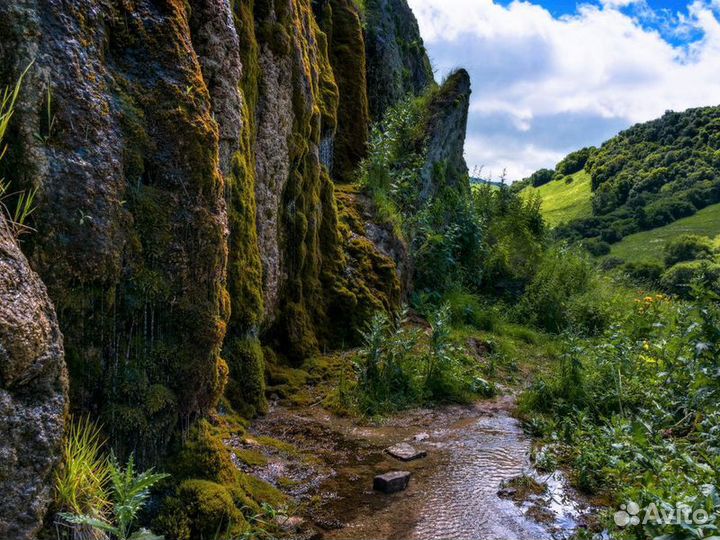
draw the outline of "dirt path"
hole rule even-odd
[[[253,473],[282,488],[304,504],[295,512],[305,517],[305,530],[326,539],[485,539],[541,539],[567,537],[576,528],[581,509],[560,477],[539,478],[529,464],[530,441],[525,437],[519,424],[510,414],[514,404],[512,397],[501,397],[468,406],[454,406],[410,411],[391,418],[381,425],[359,425],[312,407],[294,410],[279,407],[253,425],[251,439],[235,445],[261,451],[268,457],[268,463],[253,468]],[[525,473],[548,485],[547,491],[521,504],[497,496],[502,483]],[[401,493],[386,495],[371,490],[374,475],[392,470],[406,470],[413,473],[409,487]],[[417,448],[427,451],[428,457],[408,463],[398,462],[383,451],[387,446],[406,440]],[[269,451],[258,443],[269,441],[268,437],[292,443],[299,451],[293,452],[279,445]]]

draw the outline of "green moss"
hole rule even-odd
[[[220,351],[229,314],[223,272],[226,262],[222,196],[223,183],[218,171],[218,129],[211,115],[210,100],[195,56],[189,49],[189,29],[182,4],[169,3],[167,16],[153,21],[137,14],[129,4],[115,3],[109,9],[103,54],[109,77],[97,82],[97,96],[88,96],[82,104],[96,107],[75,131],[83,136],[67,131],[67,154],[107,142],[95,140],[101,132],[96,115],[117,120],[114,143],[122,154],[117,173],[92,182],[80,173],[71,176],[58,192],[50,181],[38,198],[46,205],[37,212],[39,226],[33,251],[59,313],[67,354],[71,362],[72,407],[81,412],[92,411],[106,427],[111,444],[121,459],[132,450],[142,465],[157,464],[178,441],[181,429],[216,406],[226,374]],[[62,131],[66,114],[58,110],[58,126]],[[87,27],[80,39],[92,39]]]
[[[247,529],[245,517],[251,518],[261,511],[261,506],[264,502],[278,508],[287,503],[287,498],[272,486],[259,479],[241,472],[233,463],[230,449],[223,443],[223,435],[227,435],[227,425],[212,426],[207,420],[201,420],[190,430],[186,441],[170,465],[171,478],[179,482],[170,496],[166,498],[155,524],[157,532],[164,533],[169,540],[194,540],[198,538],[208,538],[208,531],[212,530],[211,538],[220,533],[222,538],[240,534]],[[251,465],[263,466],[266,462],[264,456],[254,451],[236,449],[232,451],[242,461]]]
[[[243,514],[236,506],[234,498],[225,486],[207,480],[187,480],[180,484],[175,495],[166,500],[163,511],[155,523],[155,529],[161,532],[170,540],[192,540],[200,538],[231,538],[244,533],[249,528]]]
[[[348,191],[337,193],[340,221],[338,228],[342,236],[343,254],[341,259],[343,266],[343,278],[335,283],[333,300],[328,307],[328,317],[338,323],[331,327],[332,339],[347,346],[357,344],[362,328],[376,311],[396,312],[401,302],[401,287],[395,263],[376,248],[365,236],[365,222],[357,206],[357,195]]]
[[[263,454],[251,450],[234,448],[232,453],[242,462],[249,466],[254,467],[265,466],[268,462],[267,458]]]
[[[267,403],[265,395],[263,350],[257,338],[231,338],[226,341],[224,353],[228,361],[228,366],[232,376],[226,388],[225,394],[234,408],[247,417],[251,417],[267,411]]]
[[[243,97],[242,114],[243,129],[239,150],[233,157],[230,171],[226,179],[226,195],[230,230],[228,272],[228,284],[232,309],[223,355],[227,361],[229,369],[229,382],[226,393],[233,407],[249,417],[267,410],[267,404],[264,397],[263,356],[257,337],[263,315],[262,270],[256,226],[255,178],[255,166],[254,139],[255,135],[254,112],[257,103],[259,68],[257,57],[259,48],[255,34],[252,1],[235,1],[233,7],[236,25],[243,30],[239,35],[243,69],[243,78],[240,85]]]
[[[207,420],[200,420],[191,430],[184,445],[171,464],[170,470],[175,478],[185,479],[190,478],[202,478],[225,484],[232,484],[236,480],[238,472],[232,461],[230,452],[223,442],[216,429]]]

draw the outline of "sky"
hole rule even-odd
[[[523,178],[542,167],[551,168],[568,153],[584,146],[598,145],[629,126],[661,116],[665,111],[720,104],[720,0],[694,0],[690,3],[676,0],[553,0],[518,1],[466,0],[408,0],[416,15],[438,80],[460,66],[470,71],[473,87],[466,144],[466,157],[470,171],[482,167],[482,177],[498,178],[506,169],[509,182]]]

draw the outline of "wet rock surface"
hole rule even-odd
[[[399,443],[389,447],[385,451],[391,456],[402,461],[410,461],[426,457],[428,453],[423,450],[416,450],[414,447],[407,443]]]
[[[0,507],[0,538],[7,540],[34,539],[51,498],[52,472],[58,462],[60,445],[63,433],[67,394],[67,380],[62,339],[53,307],[48,298],[45,287],[20,251],[4,220],[0,214],[0,434],[0,492],[2,496]]]
[[[405,490],[409,484],[411,473],[406,471],[392,471],[375,477],[373,481],[373,489],[388,494],[390,494]]]

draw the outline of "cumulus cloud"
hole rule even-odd
[[[575,13],[555,17],[540,5],[517,0],[505,6],[487,0],[408,0],[417,15],[430,54],[438,71],[443,74],[458,66],[467,66],[474,81],[467,153],[469,166],[480,165],[496,170],[507,167],[511,177],[520,178],[540,166],[550,166],[567,152],[587,144],[598,144],[624,127],[660,116],[665,111],[720,103],[720,0],[694,0],[683,13],[656,12],[650,9],[645,0],[603,0],[598,4],[580,4]],[[500,138],[489,129],[497,130],[500,118],[505,124]],[[558,136],[546,128],[554,123]]]

